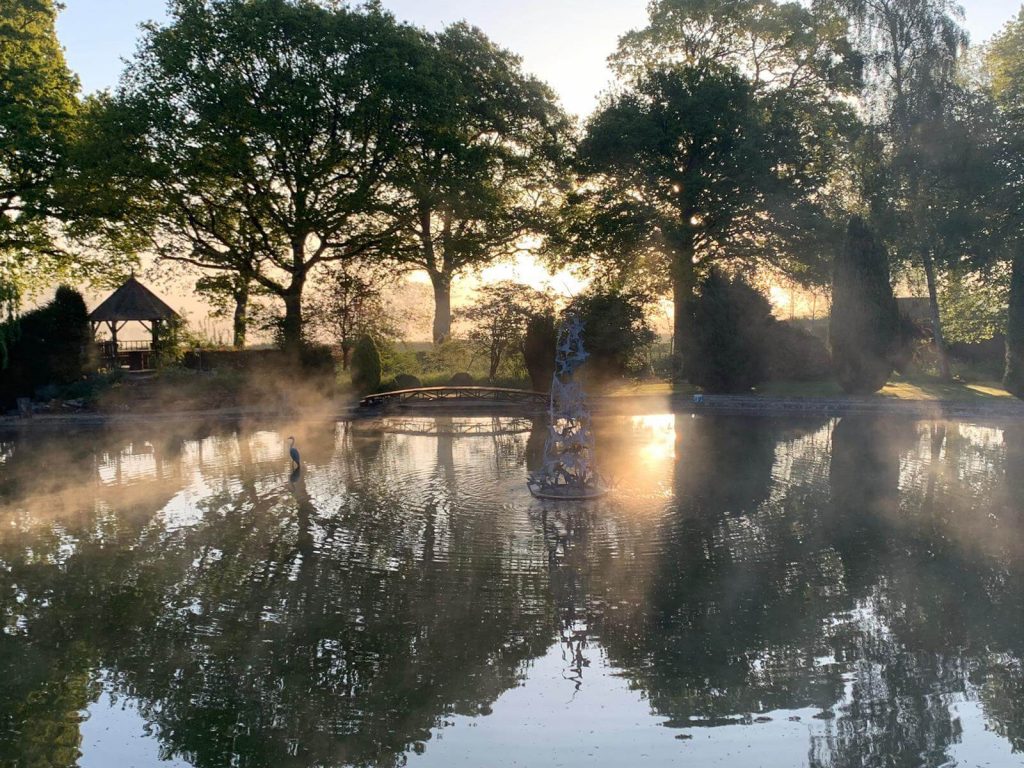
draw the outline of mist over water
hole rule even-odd
[[[597,425],[598,459],[617,489],[599,501],[575,505],[536,501],[526,489],[527,471],[541,459],[545,424],[524,419],[446,416],[211,429],[0,436],[0,765],[10,766],[513,766],[583,765],[860,766],[1024,765],[1024,565],[1024,427],[856,418],[823,420],[665,415],[600,419]],[[293,476],[286,436],[294,435],[306,466]]]

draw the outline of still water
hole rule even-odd
[[[16,767],[432,766],[1024,766],[1024,427],[852,418],[816,421],[660,414],[599,422],[598,456],[617,489],[604,499],[577,506],[532,500],[525,475],[539,460],[544,426],[517,419],[438,417],[171,433],[91,432],[0,437],[0,765]],[[291,477],[285,437],[295,434],[307,468]]]

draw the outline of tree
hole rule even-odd
[[[703,266],[720,259],[764,260],[787,266],[794,275],[803,275],[834,236],[828,221],[830,175],[838,166],[851,113],[838,97],[854,87],[856,64],[840,23],[797,6],[746,2],[713,5],[699,0],[660,0],[650,5],[650,27],[623,37],[615,61],[628,87],[609,97],[589,123],[578,154],[584,180],[567,213],[564,248],[578,256],[621,259],[627,271],[639,263],[655,262],[674,298],[675,379],[682,377],[680,353],[693,333],[686,310]]]
[[[391,339],[397,335],[387,307],[385,288],[398,277],[384,266],[341,264],[332,269],[319,285],[320,292],[314,302],[314,324],[339,343],[342,354],[342,368],[348,370],[352,352],[361,337],[368,335],[378,339],[382,338]]]
[[[434,290],[433,340],[438,344],[451,334],[451,284],[458,275],[521,251],[525,236],[543,233],[566,160],[570,124],[552,91],[542,82],[523,73],[520,59],[487,39],[480,31],[465,24],[456,24],[428,38],[429,56],[421,69],[412,74],[419,99],[403,128],[404,151],[393,179],[399,197],[404,241],[395,258],[428,273]]]
[[[362,394],[369,394],[379,389],[381,382],[382,366],[379,350],[372,336],[365,334],[359,338],[355,347],[352,361],[351,374],[352,381],[358,392]]]
[[[472,324],[468,335],[470,342],[485,355],[488,361],[488,379],[493,382],[503,361],[521,350],[524,344],[528,326],[532,318],[550,313],[550,302],[544,294],[527,286],[510,281],[504,281],[483,286],[478,290],[477,301],[461,315]]]
[[[66,216],[59,203],[57,188],[66,174],[67,146],[73,136],[77,107],[78,82],[68,69],[54,29],[57,8],[51,0],[8,0],[0,17],[0,202],[0,320],[11,320],[23,292],[67,266],[69,257],[59,241],[60,225]],[[8,334],[0,329],[0,363],[4,362]]]
[[[323,265],[385,251],[398,229],[383,186],[403,140],[398,127],[409,111],[410,70],[415,70],[423,54],[416,30],[399,25],[375,3],[360,9],[295,0],[173,0],[167,26],[150,25],[113,99],[97,102],[90,120],[95,140],[108,147],[106,162],[92,169],[96,178],[121,190],[117,213],[123,230],[138,236],[157,255],[221,273],[245,276],[250,269],[252,279],[284,303],[283,337],[287,347],[297,349],[303,338],[302,295],[313,271]]]
[[[866,114],[880,140],[871,147],[881,171],[869,180],[864,190],[874,224],[902,262],[919,264],[925,275],[937,354],[943,379],[951,377],[939,306],[938,268],[951,249],[942,236],[941,217],[958,207],[950,197],[962,190],[961,180],[950,174],[951,164],[972,138],[969,130],[957,136],[952,112],[958,97],[957,75],[960,54],[967,44],[967,35],[959,23],[963,11],[951,0],[840,0],[854,22],[866,64],[865,90],[862,96]]]
[[[899,316],[890,281],[888,256],[883,245],[860,217],[854,216],[849,223],[846,240],[834,261],[832,300],[829,333],[833,367],[839,383],[846,392],[860,394],[873,393],[884,386],[893,369],[892,356],[899,332]]]
[[[565,314],[578,316],[584,325],[583,339],[588,358],[586,368],[588,375],[600,378],[623,376],[636,369],[642,356],[656,339],[656,335],[649,323],[646,310],[649,301],[648,297],[619,289],[596,286],[589,291],[575,298],[565,310]]]
[[[31,396],[36,389],[48,385],[64,385],[72,383],[81,378],[86,368],[91,335],[86,306],[80,293],[66,286],[59,286],[51,302],[27,313],[18,320],[10,350],[10,366],[0,381],[0,397],[7,401],[19,396]]]
[[[770,302],[759,292],[740,277],[731,278],[712,268],[700,283],[699,290],[688,309],[692,316],[694,334],[685,359],[685,371],[689,381],[711,392],[739,392],[749,390],[767,378],[767,344],[769,331],[774,322]]]
[[[253,280],[250,273],[239,272],[207,274],[196,281],[195,288],[197,294],[203,295],[214,308],[213,315],[217,317],[231,316],[232,321],[232,344],[235,349],[243,349],[246,344],[248,330],[250,326],[249,310],[251,295],[253,291]]]
[[[554,373],[558,331],[555,315],[551,314],[540,314],[532,317],[528,320],[522,346],[524,360],[534,391],[546,392],[550,390]]]
[[[1020,224],[1024,211],[1024,11],[1004,28],[991,44],[986,62],[991,76],[991,94],[996,104],[998,164],[1003,182],[989,207],[991,227],[1000,243],[1003,256],[1009,255],[1011,271],[1006,330],[1006,360],[1004,383],[1008,390],[1018,397],[1024,397],[1024,238],[1021,234]]]

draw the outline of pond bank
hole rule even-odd
[[[788,397],[745,395],[705,395],[702,402],[696,403],[691,395],[636,394],[595,397],[591,400],[593,413],[600,415],[632,415],[659,412],[832,416],[888,414],[924,419],[975,419],[1001,421],[1024,421],[1024,402],[1008,398],[993,398],[991,402],[975,402],[895,399],[877,396],[852,397]],[[7,416],[0,417],[0,430],[87,428],[92,427],[137,426],[149,423],[259,422],[344,420],[392,414],[484,415],[529,412],[528,408],[489,404],[451,404],[423,403],[387,409],[366,409],[348,401],[323,404],[317,407],[229,407],[137,413],[82,412],[57,414],[38,414],[30,419]]]

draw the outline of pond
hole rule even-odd
[[[1024,427],[846,417],[841,420],[654,414],[602,419],[597,426],[598,458],[616,490],[598,501],[576,505],[533,500],[524,481],[543,450],[543,423],[514,418],[444,416],[266,427],[19,434],[0,439],[0,766],[414,766],[1024,766]],[[302,477],[290,477],[286,439],[293,434],[307,464]]]

